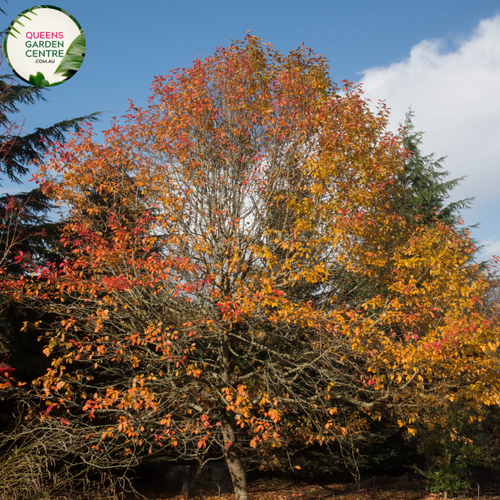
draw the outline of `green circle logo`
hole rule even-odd
[[[84,59],[86,46],[84,33],[80,25],[75,18],[61,8],[45,5],[39,5],[24,11],[13,20],[6,32],[4,47],[6,58],[10,67],[17,76],[29,84],[40,87],[48,87],[58,85],[70,79],[79,69]]]

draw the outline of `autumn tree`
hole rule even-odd
[[[449,180],[449,173],[442,168],[446,157],[436,159],[434,154],[425,155],[422,150],[425,136],[424,132],[417,132],[413,122],[414,112],[410,109],[406,114],[404,122],[401,126],[398,135],[408,156],[403,160],[403,167],[396,177],[395,182],[399,184],[402,189],[396,191],[393,201],[393,209],[405,217],[409,223],[417,226],[434,224],[437,220],[461,230],[460,219],[460,212],[470,207],[474,198],[468,198],[450,203],[446,202],[452,192],[466,177]],[[415,440],[411,440],[413,448],[410,452],[408,441],[400,429],[394,429],[390,421],[386,421],[387,427],[383,427],[383,420],[382,425],[378,422],[374,424],[386,441],[383,445],[376,443],[367,449],[363,450],[367,458],[367,467],[371,467],[378,462],[378,451],[380,448],[381,456],[388,457],[392,455],[393,460],[383,464],[385,470],[392,466],[399,468],[402,464],[400,456],[408,454],[416,455]],[[367,291],[367,287],[374,286],[373,282],[368,281],[363,284],[353,283],[349,285],[362,297],[373,292]],[[378,290],[383,297],[387,296],[387,291],[384,287]],[[393,445],[392,454],[388,451],[389,443]],[[474,240],[470,240],[471,250],[476,243]],[[391,273],[392,269],[389,265],[384,271]],[[469,417],[464,415],[465,423]]]
[[[55,142],[65,143],[68,131],[79,131],[82,121],[95,122],[102,114],[98,112],[87,115],[60,121],[49,126],[35,127],[30,133],[23,130],[24,123],[20,115],[24,108],[46,100],[44,89],[21,83],[14,75],[6,74],[2,71],[0,78],[0,185],[8,180],[20,185],[24,176],[33,170],[32,161],[41,162],[50,144]],[[56,223],[50,217],[51,211],[55,208],[39,188],[28,191],[0,195],[0,276],[4,273],[19,275],[23,273],[22,262],[27,258],[42,264],[49,260],[57,261],[60,257],[55,251],[55,243],[59,237]],[[0,358],[10,356],[9,362],[15,366],[19,373],[32,378],[43,371],[44,360],[35,337],[29,331],[19,336],[19,329],[25,321],[33,318],[33,311],[29,311],[2,297],[0,301]],[[0,55],[0,64],[3,70],[4,62],[3,48]]]
[[[13,75],[4,74],[0,76],[0,172],[3,178],[16,183],[21,183],[21,177],[29,173],[32,162],[41,162],[47,151],[50,144],[56,142],[65,143],[67,132],[80,130],[82,121],[91,122],[98,120],[102,113],[97,112],[92,114],[62,121],[47,127],[36,127],[31,133],[23,133],[23,123],[16,118],[22,107],[46,100],[41,88],[18,83]],[[7,265],[11,271],[19,269],[13,255],[20,251],[33,253],[33,257],[45,261],[50,251],[47,239],[40,238],[41,234],[52,233],[53,226],[46,218],[52,207],[49,201],[39,189],[34,189],[28,192],[14,194],[5,194],[0,197],[0,264]],[[3,63],[3,53],[0,62]]]
[[[129,455],[140,445],[147,451],[164,446],[185,458],[205,459],[223,455],[228,465],[237,500],[249,499],[242,456],[255,449],[264,458],[292,442],[338,444],[351,455],[382,412],[412,434],[415,422],[432,417],[430,410],[461,397],[473,405],[498,403],[498,326],[480,306],[488,278],[473,262],[467,236],[441,222],[417,227],[392,209],[400,186],[396,182],[406,155],[400,140],[387,132],[387,110],[371,113],[359,90],[346,83],[343,95],[330,80],[325,59],[302,47],[285,56],[251,35],[186,68],[155,79],[148,108],[130,108],[123,125],[115,123],[107,133],[105,145],[96,144],[91,130],[83,131],[65,145],[54,147],[37,175],[45,194],[68,209],[68,220],[59,242],[70,254],[62,264],[32,268],[37,280],[5,279],[4,292],[59,318],[45,333],[47,355],[52,357],[52,367],[37,382],[37,391],[52,411],[44,416],[56,423],[61,417],[77,432],[83,417],[95,423],[95,432],[87,432],[88,446],[95,451],[121,442]],[[363,295],[355,289],[366,285]]]

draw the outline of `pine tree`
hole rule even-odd
[[[434,154],[423,155],[421,151],[421,145],[423,141],[424,132],[415,132],[412,120],[414,113],[410,110],[406,115],[404,127],[400,135],[403,141],[403,146],[411,155],[405,163],[400,181],[405,190],[404,196],[395,201],[396,208],[400,213],[412,218],[419,217],[422,223],[427,224],[436,218],[450,225],[455,225],[458,220],[458,210],[469,209],[474,198],[470,197],[459,201],[445,204],[450,195],[449,192],[460,184],[465,177],[450,180],[446,180],[449,175],[449,171],[444,171],[442,164],[446,157],[441,157],[435,161]]]

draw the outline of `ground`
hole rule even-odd
[[[375,498],[381,500],[432,500],[445,498],[443,494],[432,494],[424,492],[398,490],[376,491],[374,495],[372,490],[353,491],[348,493],[342,492],[347,485],[338,484],[324,485],[317,485],[305,483],[296,483],[278,479],[258,480],[250,484],[250,500],[336,500],[340,499],[347,500],[371,500]],[[234,494],[209,495],[204,493],[200,493],[189,496],[190,500],[234,500]],[[147,500],[183,500],[188,497],[184,495],[171,496],[154,494],[150,495],[146,494]],[[486,495],[481,494],[481,498],[486,498],[490,500],[500,500],[500,496]],[[477,492],[474,496],[464,497],[456,497],[462,500],[472,500],[477,498]],[[448,496],[448,500],[452,500],[452,497]]]

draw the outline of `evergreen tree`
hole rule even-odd
[[[422,223],[428,224],[436,217],[447,224],[452,225],[456,224],[458,219],[458,211],[469,208],[474,198],[470,197],[459,201],[446,204],[450,191],[460,184],[465,177],[450,180],[446,180],[449,175],[449,171],[444,171],[442,164],[446,157],[434,160],[434,154],[423,155],[420,148],[423,141],[424,132],[415,132],[412,120],[414,114],[411,110],[406,114],[405,125],[401,135],[404,147],[411,155],[404,165],[404,170],[401,175],[400,181],[405,190],[405,195],[396,200],[395,207],[400,213],[412,218],[420,216]]]

